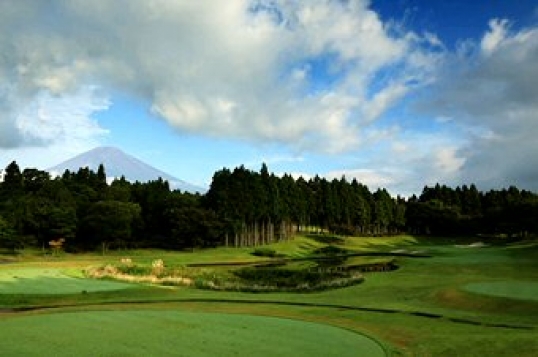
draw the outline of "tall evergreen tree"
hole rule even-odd
[[[23,177],[19,167],[17,163],[13,160],[5,169],[4,181],[0,184],[1,192],[0,198],[7,199],[12,199],[22,194],[23,190]]]

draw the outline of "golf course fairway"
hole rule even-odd
[[[127,283],[112,281],[87,279],[74,277],[66,275],[61,269],[47,268],[23,268],[18,267],[10,269],[0,269],[0,294],[69,294],[87,292],[109,291],[125,289],[134,287],[137,285]]]
[[[0,321],[1,336],[0,347],[3,356],[42,356],[46,355],[63,356],[164,356],[169,355],[194,357],[199,356],[310,356],[358,356],[381,357],[386,355],[382,345],[366,336],[328,325],[278,318],[235,314],[201,313],[176,311],[134,310],[118,311],[93,311],[29,314],[9,317]]]
[[[490,282],[474,283],[466,285],[464,289],[470,292],[486,295],[521,300],[538,301],[538,283],[530,281],[499,281],[497,282]]]

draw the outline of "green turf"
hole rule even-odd
[[[45,295],[18,295],[0,294],[0,308],[32,306],[59,306],[63,312],[65,305],[78,305],[77,309],[98,308],[94,305],[114,303],[113,309],[138,309],[132,302],[139,302],[152,307],[159,304],[164,311],[189,310],[195,312],[215,312],[277,316],[338,326],[374,337],[384,343],[394,355],[428,356],[537,356],[538,347],[538,304],[535,291],[538,278],[538,243],[530,241],[516,244],[495,243],[484,247],[463,247],[477,241],[472,239],[395,237],[377,238],[346,238],[341,248],[358,251],[424,251],[432,258],[397,257],[398,270],[381,273],[365,273],[365,283],[350,287],[307,294],[287,293],[258,293],[218,292],[182,287],[160,289],[134,284],[132,289],[92,291],[84,295],[77,291],[69,294]],[[113,252],[103,257],[97,254],[65,255],[53,258],[31,255],[19,257],[19,263],[0,265],[0,272],[12,269],[36,268],[44,266],[64,272],[70,268],[69,275],[89,265],[117,264],[122,257],[131,257],[135,264],[150,264],[155,259],[162,258],[166,265],[184,267],[189,263],[242,262],[261,259],[250,255],[254,248],[219,248],[192,252],[175,252],[152,250]],[[299,237],[293,241],[279,243],[268,247],[288,256],[306,257],[324,244],[307,237]],[[212,274],[231,267],[197,268],[201,272]],[[16,314],[0,314],[0,325],[9,320],[18,318]],[[32,288],[39,279],[34,279],[21,291]],[[360,261],[362,257],[349,259]]]
[[[169,355],[194,357],[201,356],[304,356],[313,357],[340,356],[366,356],[373,357],[386,355],[384,349],[375,341],[363,335],[327,325],[277,318],[231,314],[203,313],[196,313],[173,311],[93,311],[88,312],[45,314],[16,317],[0,321],[0,350],[3,356],[165,356]]]
[[[484,282],[467,284],[464,289],[471,292],[481,294],[515,299],[524,300],[531,300],[538,301],[538,282],[525,281],[498,281],[494,282]]]
[[[113,281],[95,280],[74,277],[66,274],[61,269],[49,268],[6,268],[0,269],[0,294],[63,294],[84,293],[132,288],[136,285]]]

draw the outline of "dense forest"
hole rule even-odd
[[[474,185],[452,188],[445,186],[425,187],[421,195],[408,198],[392,197],[384,188],[372,192],[364,185],[354,180],[350,182],[344,178],[329,180],[317,176],[308,180],[285,175],[281,177],[270,173],[265,163],[259,172],[249,170],[242,166],[233,170],[223,169],[215,173],[209,191],[203,195],[171,190],[167,182],[160,179],[144,183],[130,183],[122,177],[107,184],[105,169],[101,164],[96,173],[85,167],[52,179],[47,172],[29,168],[22,171],[15,161],[6,167],[4,180],[0,184],[0,246],[15,250],[30,246],[49,248],[51,241],[63,240],[65,249],[72,251],[119,248],[150,247],[169,249],[189,249],[221,245],[232,246],[253,246],[290,239],[299,231],[320,232],[357,236],[386,235],[405,233],[421,235],[477,235],[521,238],[538,233],[538,195],[512,186],[508,189],[480,192]]]

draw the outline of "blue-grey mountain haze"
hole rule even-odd
[[[169,182],[171,189],[177,189],[193,193],[198,192],[202,193],[206,191],[206,188],[199,187],[184,181],[153,167],[150,165],[132,156],[115,147],[98,147],[74,157],[55,166],[48,169],[49,172],[54,175],[61,175],[66,169],[74,173],[84,166],[96,171],[101,163],[104,165],[107,177],[109,180],[123,176],[130,182],[145,182],[158,179],[159,177]]]

